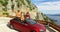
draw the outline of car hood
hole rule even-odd
[[[41,29],[45,30],[45,26],[42,24],[37,23],[32,26],[39,29]]]

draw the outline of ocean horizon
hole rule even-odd
[[[56,20],[55,23],[60,26],[60,16],[58,15],[47,15],[48,17],[54,20]]]

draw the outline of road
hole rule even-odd
[[[4,17],[0,17],[0,32],[5,32],[3,31],[8,32],[18,32],[18,31],[10,29],[11,28],[7,27],[7,23],[8,23],[10,19],[11,19],[13,18]],[[50,32],[53,31],[53,29],[52,31],[49,27],[48,29],[47,27],[46,32]],[[56,31],[54,31],[54,32],[55,32]]]

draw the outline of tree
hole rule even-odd
[[[8,4],[8,0],[0,0],[0,2],[2,5],[2,6],[6,7],[2,9],[5,11],[7,11],[7,9],[6,5]]]
[[[25,5],[24,0],[19,0],[21,1],[23,5]]]
[[[7,8],[8,0],[0,0],[1,5],[5,8],[1,8],[3,9],[3,13],[4,15],[8,15],[7,10]]]
[[[36,20],[39,20],[39,13],[37,12]]]

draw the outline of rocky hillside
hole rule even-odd
[[[28,12],[30,13],[31,17],[31,18],[35,19],[44,20],[43,15],[42,16],[41,12],[39,12],[36,6],[36,4],[35,6],[32,2],[31,4],[31,0],[0,0],[0,13],[4,15],[6,15],[15,16],[15,12],[18,10],[19,10],[25,13]]]

